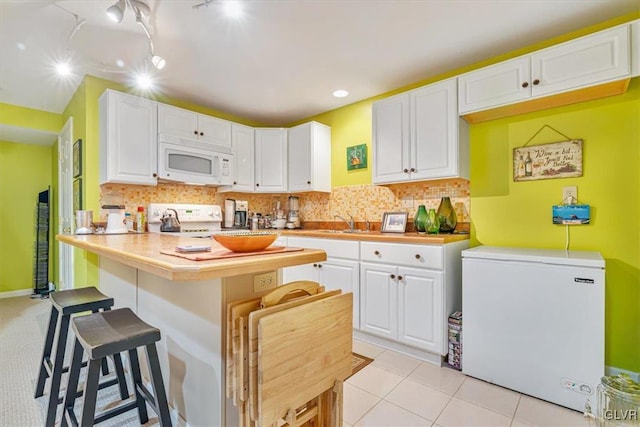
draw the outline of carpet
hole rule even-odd
[[[352,355],[352,372],[350,376],[346,378],[348,378],[352,376],[359,371],[372,362],[373,362],[373,359],[367,357],[353,352]]]

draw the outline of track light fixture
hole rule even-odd
[[[153,39],[143,19],[145,17],[149,17],[151,10],[148,4],[142,0],[119,0],[107,9],[106,13],[112,20],[118,23],[122,21],[125,11],[128,5],[134,13],[136,22],[141,25],[149,42],[149,54],[148,56],[152,64],[156,69],[160,70],[164,68],[166,64],[166,60],[162,57],[155,54],[154,50]]]

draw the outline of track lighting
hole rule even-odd
[[[149,58],[152,64],[156,69],[160,70],[164,68],[166,64],[166,60],[162,57],[154,53],[153,39],[143,19],[145,17],[149,17],[151,10],[148,4],[142,0],[119,0],[107,9],[107,15],[114,21],[118,23],[122,21],[127,5],[131,8],[135,16],[136,22],[141,25],[149,42]]]

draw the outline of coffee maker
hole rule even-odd
[[[287,222],[293,224],[295,228],[300,228],[301,224],[300,222],[299,209],[299,197],[295,196],[289,196],[288,201],[288,209]]]
[[[243,200],[225,199],[224,226],[226,228],[247,228],[248,210],[248,202]]]

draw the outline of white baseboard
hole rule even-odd
[[[33,294],[33,290],[31,289],[23,289],[25,290],[20,290],[4,292],[0,292],[0,299],[5,298],[9,298],[21,296],[25,296]]]
[[[627,375],[633,380],[638,383],[640,383],[640,373],[626,370],[620,368],[609,366],[605,366],[605,374],[608,376],[615,376],[622,373]]]

